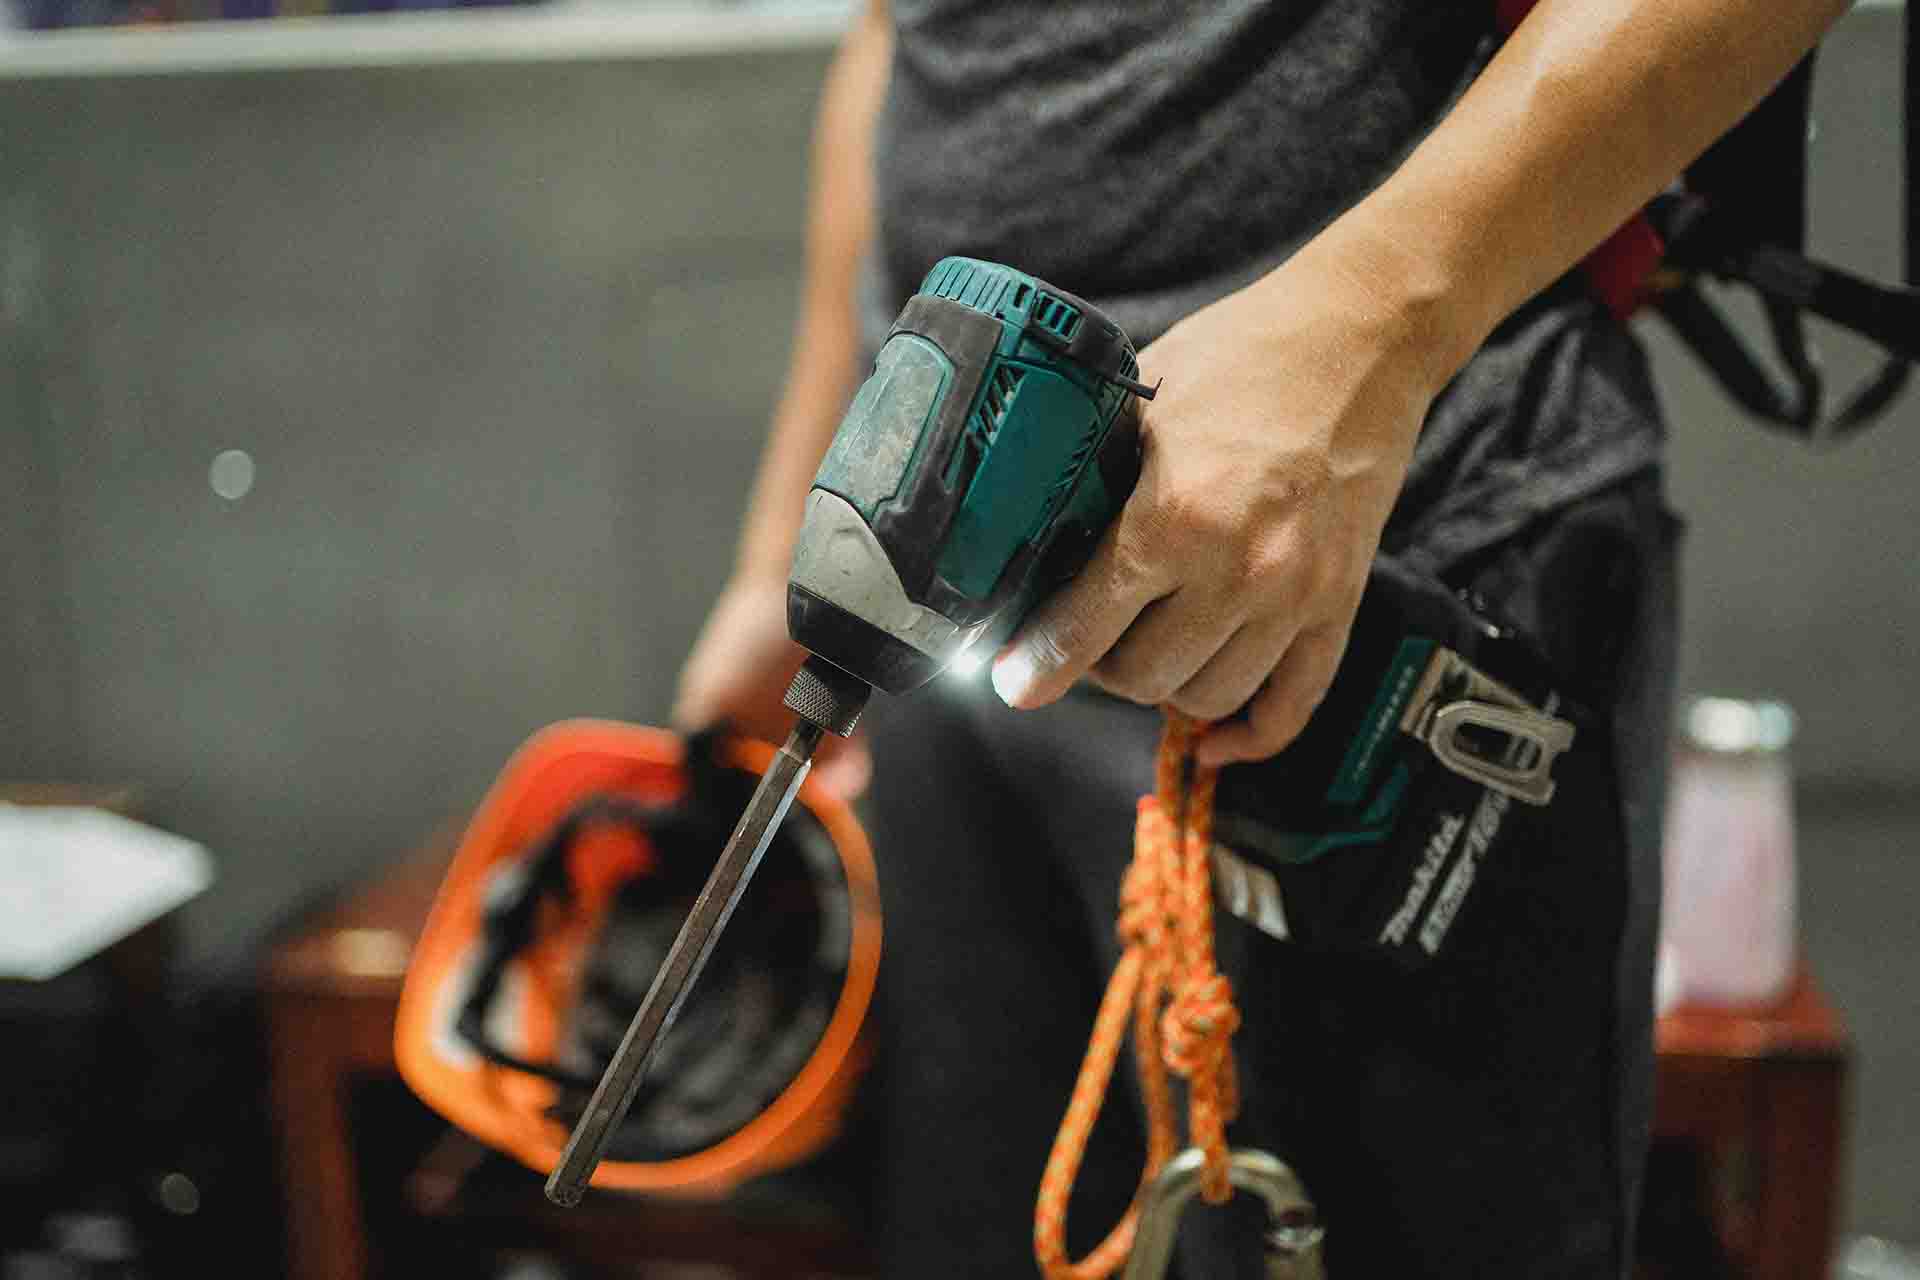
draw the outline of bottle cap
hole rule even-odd
[[[1785,752],[1794,737],[1797,719],[1792,709],[1782,702],[1769,700],[1744,700],[1722,697],[1698,697],[1685,707],[1681,723],[1684,740],[1688,747],[1706,753],[1726,755],[1769,755]]]

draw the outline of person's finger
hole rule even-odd
[[[698,733],[724,717],[720,708],[723,700],[704,686],[683,690],[677,698],[670,714],[669,723],[677,731],[684,734]]]
[[[723,720],[730,722],[735,730],[757,739],[777,742],[785,736],[791,717],[782,704],[783,693],[800,660],[797,647],[794,655],[772,663],[743,654],[722,655],[734,658],[737,667],[723,671],[711,669],[715,664],[702,662],[703,670],[689,670],[678,693],[669,719],[673,727],[683,733],[699,732]]]
[[[670,715],[670,724],[681,733],[698,732],[722,717],[726,696],[724,686],[705,671],[690,667],[683,675]]]
[[[1162,704],[1199,672],[1232,637],[1240,624],[1237,616],[1221,614],[1211,616],[1194,606],[1195,593],[1179,589],[1148,604],[1088,672],[1093,683],[1113,694],[1149,706]]]
[[[865,730],[857,730],[851,738],[842,740],[829,736],[823,739],[813,767],[813,776],[820,785],[840,799],[851,802],[865,791],[872,777],[872,761]]]
[[[1024,709],[1042,706],[1059,698],[1102,656],[1161,590],[1131,550],[1124,511],[1080,574],[1041,604],[994,662],[991,679],[996,692],[1007,705]]]
[[[718,682],[709,671],[711,664],[703,646],[698,642],[680,670],[669,720],[674,727],[683,732],[696,731],[715,717],[715,706],[718,700],[715,690]]]
[[[1278,657],[1286,653],[1292,638],[1281,623],[1251,623],[1241,627],[1213,657],[1165,701],[1175,709],[1191,717],[1206,720],[1225,720],[1245,708],[1277,665]]]
[[[1216,766],[1237,762],[1263,760],[1279,752],[1299,734],[1321,700],[1343,653],[1348,629],[1344,626],[1315,628],[1297,636],[1260,691],[1251,700],[1243,717],[1213,726],[1196,744],[1195,755],[1200,764]]]

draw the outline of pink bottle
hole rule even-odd
[[[1682,709],[1664,837],[1664,901],[1657,986],[1661,1009],[1678,1002],[1725,1006],[1763,1005],[1783,995],[1797,964],[1796,872],[1793,811],[1788,751],[1796,721],[1790,709],[1779,703],[1701,697]]]

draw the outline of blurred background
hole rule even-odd
[[[580,714],[665,722],[675,672],[726,569],[797,303],[808,129],[844,5],[558,3],[477,13],[325,16],[480,5],[424,0],[0,0],[0,594],[0,783],[13,798],[84,799],[192,839],[212,853],[212,886],[123,948],[50,980],[0,982],[2,1275],[392,1274],[453,1248],[418,1193],[442,1135],[378,1061],[352,1059],[331,1080],[289,1080],[270,1031],[372,999],[406,956],[406,919],[352,916],[345,973],[315,978],[296,951],[469,810],[512,749],[541,724]],[[1800,944],[1847,1043],[1833,1233],[1920,1242],[1920,1002],[1913,997],[1920,868],[1920,507],[1920,396],[1876,432],[1831,453],[1755,431],[1653,321],[1643,321],[1672,425],[1672,499],[1686,520],[1684,690],[1779,698],[1794,706]],[[1862,4],[1828,40],[1817,82],[1811,242],[1821,256],[1886,279],[1899,272],[1899,10]],[[1715,1204],[1825,1140],[1780,1121],[1768,1139],[1736,1135],[1707,1192]],[[548,1222],[460,1255],[477,1275],[553,1275]],[[680,1245],[675,1272],[624,1236],[633,1274],[801,1274]],[[1907,1274],[1894,1246],[1859,1244],[1856,1274]],[[1828,342],[1837,377],[1866,366],[1866,352]],[[858,1249],[827,1242],[818,1269],[841,1270]],[[1763,1241],[1770,1225],[1753,1213],[1733,1227]],[[1728,1109],[1771,1105],[1726,1085]]]

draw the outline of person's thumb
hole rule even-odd
[[[1080,574],[1041,603],[995,660],[991,675],[995,691],[1008,706],[1026,710],[1043,706],[1061,697],[1119,638],[1154,595],[1151,586],[1120,551],[1119,526],[1117,521]]]

